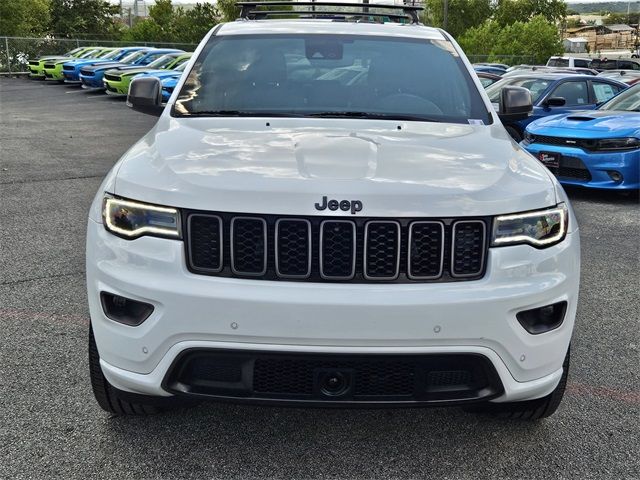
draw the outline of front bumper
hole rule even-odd
[[[578,158],[588,170],[591,177],[590,180],[571,178],[558,176],[558,180],[565,185],[571,185],[602,189],[631,190],[640,189],[640,149],[621,152],[587,152],[579,148],[539,144],[527,144],[523,141],[522,146],[530,153],[538,159],[540,152],[553,152],[568,158]],[[614,181],[608,172],[619,172],[623,177],[623,181]]]
[[[62,72],[62,76],[65,83],[75,84],[80,83],[79,72],[80,71],[63,70]]]
[[[81,84],[83,88],[94,89],[105,89],[105,86],[103,82],[102,76],[95,75],[93,76],[87,76],[80,74],[79,76]]]
[[[434,284],[334,284],[279,282],[202,276],[187,272],[182,241],[145,237],[130,241],[108,234],[102,225],[89,220],[87,240],[87,277],[90,314],[104,374],[113,385],[122,390],[151,395],[170,395],[162,385],[174,360],[188,349],[222,349],[319,354],[386,354],[390,355],[477,354],[489,360],[499,377],[504,392],[495,401],[510,401],[537,398],[552,392],[561,377],[563,361],[571,338],[577,303],[579,276],[579,235],[575,230],[561,244],[542,250],[523,245],[490,249],[486,277],[476,281]],[[100,290],[154,304],[155,312],[141,325],[133,328],[111,321],[104,315],[99,298]],[[565,319],[559,328],[540,335],[529,335],[515,318],[516,312],[564,300],[569,302]]]
[[[128,95],[128,88],[129,84],[124,82],[119,82],[104,80],[104,85],[108,94],[119,95]]]

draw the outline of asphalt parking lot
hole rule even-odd
[[[553,417],[537,423],[508,422],[465,413],[458,409],[356,410],[316,410],[207,404],[185,411],[145,418],[111,418],[95,404],[89,383],[87,356],[88,315],[84,271],[84,237],[88,206],[101,181],[114,162],[154,123],[154,118],[128,110],[122,100],[59,85],[20,79],[0,79],[0,478],[312,478],[555,479],[640,479],[640,239],[640,210],[637,199],[613,194],[570,190],[580,224],[583,265],[581,299],[572,350],[572,367],[565,401]]]

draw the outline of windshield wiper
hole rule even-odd
[[[396,120],[416,121],[441,122],[441,120],[426,116],[405,114],[390,114],[370,112],[354,111],[329,111],[325,112],[318,112],[306,114],[305,116],[323,118],[354,118],[373,119]]]
[[[203,110],[201,111],[191,111],[180,114],[182,116],[203,116],[212,117],[216,116],[227,117],[302,117],[303,115],[285,112],[258,111],[236,110]]]

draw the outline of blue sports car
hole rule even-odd
[[[141,47],[129,47],[117,48],[98,58],[82,58],[71,60],[63,64],[62,69],[65,83],[80,83],[79,74],[82,67],[93,65],[108,63],[119,62],[128,55],[133,52],[145,49],[147,47]]]
[[[156,60],[164,55],[168,53],[182,52],[182,50],[172,49],[167,49],[145,48],[128,54],[119,62],[101,63],[103,64],[85,66],[80,69],[79,78],[83,88],[100,89],[105,89],[103,80],[104,74],[107,70],[120,68],[121,67],[125,68],[133,66],[145,66]]]
[[[181,72],[168,77],[161,79],[162,91],[162,102],[167,103],[173,92],[181,76]],[[182,68],[184,71],[184,66]]]
[[[527,119],[504,123],[506,129],[517,142],[521,141],[527,125],[535,120],[546,116],[559,114],[577,110],[595,109],[598,105],[610,99],[629,86],[616,80],[586,75],[563,73],[535,73],[530,72],[505,78],[485,88],[487,93],[497,111],[499,105],[501,90],[506,86],[519,86],[528,89],[531,93],[533,105],[533,112]]]
[[[636,190],[640,188],[640,84],[628,89],[595,110],[573,112],[569,114],[551,116],[535,121],[527,127],[524,140],[521,145],[550,169],[563,184],[605,189]]]

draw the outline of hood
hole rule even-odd
[[[556,204],[554,185],[545,167],[514,143],[501,125],[483,126],[418,122],[397,122],[384,120],[252,118],[204,118],[178,119],[163,115],[156,126],[125,154],[116,178],[114,191],[116,195],[169,206],[217,211],[303,215],[350,215],[341,211],[317,211],[313,205],[324,198],[342,200],[360,200],[364,206],[360,216],[399,217],[480,216],[530,210]]]
[[[118,68],[118,72],[123,76],[128,75],[126,76],[134,75],[151,71],[149,68],[143,67],[139,67],[135,68]]]
[[[527,128],[530,133],[539,135],[560,136],[575,138],[620,138],[640,135],[640,112],[600,110],[593,111],[578,111],[567,114],[545,117],[531,123]]]

